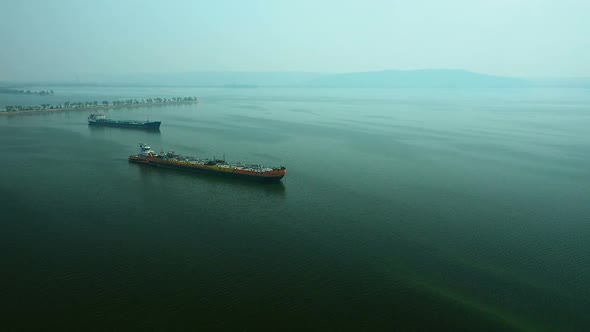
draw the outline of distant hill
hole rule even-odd
[[[284,86],[317,87],[385,88],[392,87],[521,87],[531,86],[530,82],[520,79],[480,74],[462,70],[454,70],[436,69],[434,70],[410,70],[406,71],[392,70],[373,72],[361,72],[337,74],[330,74],[299,72],[214,72],[158,73],[123,75],[112,77],[88,77],[87,80],[104,84],[151,86],[210,86],[223,87],[246,86]]]
[[[494,88],[541,87],[590,88],[590,78],[558,78],[524,79],[483,74],[463,70],[445,69],[424,69],[420,70],[390,70],[367,72],[357,72],[336,74],[305,72],[235,72],[211,71],[168,73],[148,73],[112,75],[104,74],[81,74],[78,81],[42,82],[0,82],[3,87],[15,89],[32,86],[151,86],[174,87],[213,87],[236,88],[275,87],[380,88]]]
[[[365,72],[338,74],[328,75],[311,80],[306,85],[317,87],[321,87],[390,88],[415,87],[437,88],[468,87],[525,87],[532,86],[531,82],[521,79],[481,74],[471,72],[463,70],[427,69],[423,70],[409,70],[405,71],[395,70],[390,70],[374,72]]]

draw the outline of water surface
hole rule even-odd
[[[590,94],[578,89],[341,89],[87,88],[55,87],[54,97],[0,95],[0,106],[153,97],[198,96],[201,103],[124,108],[107,111],[111,118],[162,120],[160,132],[88,127],[86,117],[93,111],[73,111],[0,117],[0,206],[4,212],[0,226],[4,326],[26,328],[132,328],[178,329],[190,327],[253,330],[266,326],[278,329],[423,330],[583,330],[590,322],[587,312],[590,307],[589,183],[590,141]],[[264,185],[152,168],[127,163],[127,155],[136,152],[140,141],[159,149],[200,157],[224,156],[231,161],[287,166],[290,172],[280,185]]]

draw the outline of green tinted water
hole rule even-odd
[[[109,110],[111,118],[162,121],[160,133],[124,129],[88,127],[86,119],[91,110],[0,117],[0,205],[3,211],[0,236],[4,323],[8,327],[37,328],[224,328],[236,330],[257,330],[264,326],[275,328],[378,330],[384,329],[455,330],[581,330],[590,323],[586,313],[590,306],[590,244],[589,204],[590,98],[585,90],[567,89],[428,90],[406,89],[169,89],[57,88],[48,103],[158,96],[200,96],[201,103]],[[206,157],[226,155],[226,160],[288,166],[289,172],[281,185],[264,185],[144,167],[126,162],[127,155],[137,152],[137,142],[187,155]],[[0,96],[0,105],[41,103],[24,96]]]

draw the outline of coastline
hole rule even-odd
[[[166,105],[185,104],[189,104],[198,103],[198,100],[191,100],[189,101],[175,101],[159,103],[141,103],[131,104],[111,105],[113,104],[105,105],[97,105],[76,107],[72,107],[64,108],[66,107],[57,108],[49,109],[51,108],[36,110],[30,110],[8,111],[0,111],[0,115],[16,115],[29,114],[48,113],[66,111],[81,111],[107,109],[113,109],[130,107],[153,106]]]

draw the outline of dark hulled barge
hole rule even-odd
[[[101,126],[117,127],[132,128],[153,130],[159,130],[161,122],[159,121],[148,121],[126,120],[115,120],[109,119],[103,114],[91,114],[88,118],[88,125]]]
[[[191,157],[178,155],[172,152],[161,152],[156,154],[148,145],[140,144],[140,150],[139,154],[129,156],[129,162],[144,164],[159,167],[192,171],[240,178],[262,182],[278,182],[284,177],[287,171],[285,167],[272,167],[257,165],[244,165],[240,163],[228,163],[224,160],[212,159],[198,159]]]

